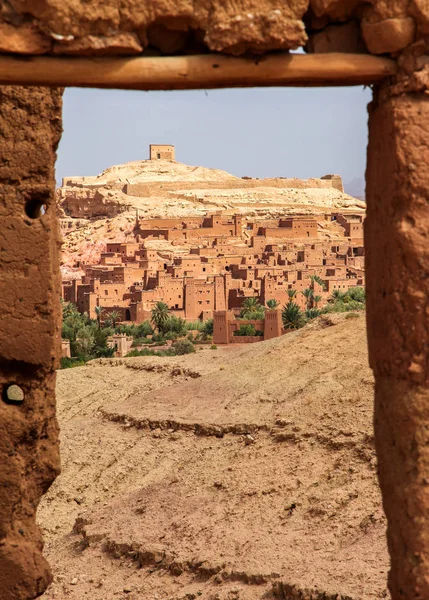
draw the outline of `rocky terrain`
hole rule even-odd
[[[373,375],[368,367],[364,316],[323,316],[301,330],[270,341],[211,350],[208,346],[187,357],[104,359],[58,373],[57,395],[61,433],[62,473],[43,500],[37,515],[47,541],[45,551],[54,571],[54,581],[43,600],[124,600],[237,600],[282,599],[367,600],[387,597],[385,586],[388,563],[372,433]]]
[[[57,192],[58,205],[60,213],[64,240],[62,262],[64,275],[80,261],[93,262],[97,260],[107,241],[134,241],[133,229],[137,218],[172,218],[203,215],[220,210],[243,214],[251,217],[274,218],[287,214],[322,214],[330,210],[361,212],[365,209],[365,203],[342,192],[341,178],[300,180],[295,178],[281,178],[265,179],[239,178],[220,170],[190,166],[167,160],[144,160],[111,167],[96,177],[66,177]]]

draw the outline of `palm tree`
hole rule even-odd
[[[311,275],[310,277],[312,290],[313,288],[314,290],[314,283],[318,283],[322,288],[324,291],[325,289],[325,283],[323,279],[320,276],[316,275]]]
[[[65,302],[62,298],[60,299],[62,310],[62,314],[63,320],[65,320],[71,316],[77,313],[78,313],[77,308],[74,304],[70,302]]]
[[[95,311],[98,327],[98,329],[101,329],[101,319],[103,311],[103,308],[99,306],[96,306],[94,309],[94,313]]]
[[[340,301],[340,302],[344,302],[345,298],[346,298],[347,294],[342,292],[338,289],[334,289],[332,293],[331,297],[335,302]]]
[[[71,314],[67,319],[67,325],[71,328],[73,333],[72,336],[72,340],[70,341],[76,341],[77,338],[77,334],[78,330],[82,328],[83,323],[82,316],[76,311]]]
[[[306,307],[308,311],[312,306],[312,301],[314,294],[313,290],[310,288],[305,288],[301,293],[305,296],[306,300]]]
[[[288,288],[287,293],[289,297],[290,301],[296,296],[297,292],[297,291],[293,289],[289,289]]]
[[[269,299],[266,304],[269,309],[274,310],[278,307],[280,303],[275,299]]]
[[[117,321],[119,321],[121,316],[119,312],[117,311],[113,311],[109,313],[109,316],[111,320],[113,328],[117,327],[116,326]]]
[[[251,298],[245,298],[243,301],[242,305],[242,309],[245,311],[254,311],[259,309],[261,305],[260,304],[258,298],[254,297],[249,297]]]
[[[247,319],[253,318],[257,319],[259,318],[263,318],[264,309],[259,302],[259,299],[255,297],[251,297],[249,298],[245,298],[242,304],[242,309],[240,317],[244,318],[249,318]]]
[[[169,309],[167,304],[163,302],[159,301],[155,305],[151,312],[151,321],[156,328],[157,328],[159,333],[162,333],[165,326],[169,318]]]
[[[354,287],[348,289],[347,295],[351,298],[351,300],[359,302],[364,304],[365,302],[365,291],[362,287],[358,286]]]
[[[313,297],[313,302],[314,308],[318,309],[317,308],[319,303],[322,299],[322,296],[318,295],[314,296]]]
[[[282,317],[283,325],[285,329],[299,329],[305,324],[305,320],[301,310],[297,304],[291,300],[283,307],[282,313]]]

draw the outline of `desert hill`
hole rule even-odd
[[[70,268],[80,260],[88,261],[96,260],[105,247],[106,241],[134,241],[133,229],[137,218],[176,218],[192,216],[197,217],[212,212],[224,211],[262,218],[275,218],[288,214],[323,214],[334,209],[343,212],[364,212],[364,203],[344,193],[340,177],[302,180],[294,178],[280,178],[262,179],[240,178],[223,171],[196,166],[190,166],[170,160],[143,160],[110,167],[95,177],[64,177],[62,186],[56,191],[64,239],[63,250],[63,265]]]
[[[274,340],[254,344],[201,350],[185,357],[104,359],[58,373],[58,404],[61,433],[63,472],[44,498],[38,514],[47,542],[45,550],[54,570],[54,583],[42,598],[46,600],[119,600],[182,600],[337,599],[367,600],[386,597],[385,583],[388,564],[372,434],[373,377],[368,367],[364,317],[336,315]]]

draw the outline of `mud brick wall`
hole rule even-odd
[[[366,258],[367,279],[370,284],[367,290],[367,314],[370,363],[376,378],[375,401],[375,437],[384,507],[388,520],[388,542],[391,559],[389,586],[393,600],[415,600],[429,598],[429,439],[429,392],[428,335],[429,255],[428,236],[429,214],[429,96],[424,93],[405,94],[388,88],[376,92],[370,107],[367,179],[367,196],[368,210],[365,225],[365,245],[370,251]]]
[[[0,386],[0,599],[17,600],[32,598],[40,594],[50,581],[50,570],[42,555],[42,538],[35,521],[35,512],[40,498],[59,472],[58,426],[55,416],[55,370],[60,352],[59,255],[59,232],[56,218],[54,168],[56,148],[61,134],[61,90],[2,86],[0,92]]]

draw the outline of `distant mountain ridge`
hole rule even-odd
[[[365,200],[365,179],[361,177],[357,177],[352,180],[348,183],[344,185],[345,192],[351,196],[361,200]]]

